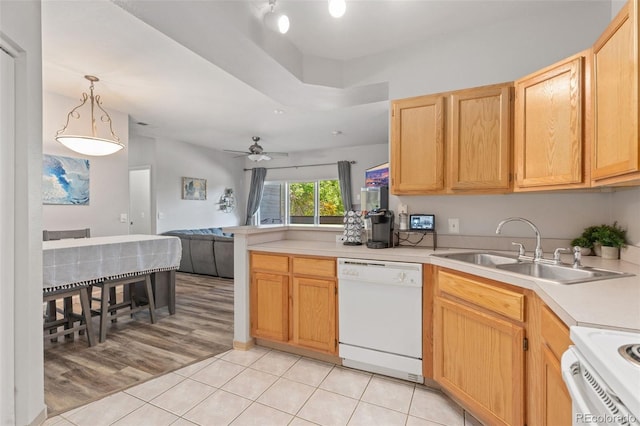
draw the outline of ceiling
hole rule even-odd
[[[504,1],[416,0],[347,0],[347,13],[338,20],[329,16],[326,0],[278,0],[277,10],[286,11],[292,27],[284,36],[263,27],[262,17],[267,9],[267,1],[173,0],[44,0],[42,6],[43,90],[76,99],[89,88],[85,73],[101,78],[94,91],[102,97],[104,107],[130,114],[130,133],[192,143],[216,149],[246,150],[251,143],[251,136],[258,135],[266,151],[289,152],[383,143],[388,141],[388,81],[379,81],[357,86],[344,84],[344,71],[351,63],[375,54],[381,59],[393,50],[470,26],[486,25],[525,14],[542,13],[560,5],[561,1],[515,0]]]

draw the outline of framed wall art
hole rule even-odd
[[[85,159],[51,155],[44,154],[43,159],[42,192],[43,205],[89,205],[90,197],[90,167],[89,160]]]
[[[182,177],[182,199],[189,200],[207,200],[207,183],[206,179],[186,177]]]
[[[389,162],[370,168],[365,171],[365,187],[374,187],[389,186]]]

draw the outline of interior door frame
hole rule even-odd
[[[151,165],[141,165],[139,166],[135,166],[129,167],[129,206],[128,221],[129,219],[128,230],[129,234],[131,234],[131,225],[133,220],[135,220],[132,210],[131,176],[131,172],[149,170],[148,180],[148,187],[149,195],[148,193],[149,204],[148,208],[149,220],[149,234],[156,234],[156,227],[153,190],[153,171]]]
[[[15,100],[15,62],[14,57],[0,37],[0,178],[3,182],[0,188],[0,322],[2,326],[0,330],[0,423],[15,421],[15,399],[14,395],[15,381],[14,373],[15,369],[15,331],[14,316],[15,294],[15,252],[14,248],[15,240],[14,222],[15,216]]]

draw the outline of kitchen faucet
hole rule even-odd
[[[505,223],[513,221],[519,221],[523,222],[527,224],[534,230],[536,237],[536,246],[534,254],[534,261],[539,261],[543,259],[543,252],[541,246],[541,236],[539,231],[535,224],[528,220],[520,217],[512,217],[501,221],[498,225],[496,229],[496,234],[500,234],[502,228]]]

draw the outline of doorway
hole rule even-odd
[[[136,168],[129,170],[129,234],[152,234],[151,199],[151,170],[150,166],[143,166]]]
[[[15,301],[14,286],[15,279],[14,270],[14,253],[15,237],[14,228],[15,184],[14,175],[15,155],[14,151],[15,143],[15,78],[14,59],[0,47],[0,177],[3,183],[0,187],[0,322],[2,326],[0,330],[0,423],[15,422],[14,397],[14,370],[15,366],[14,357],[14,305]]]

